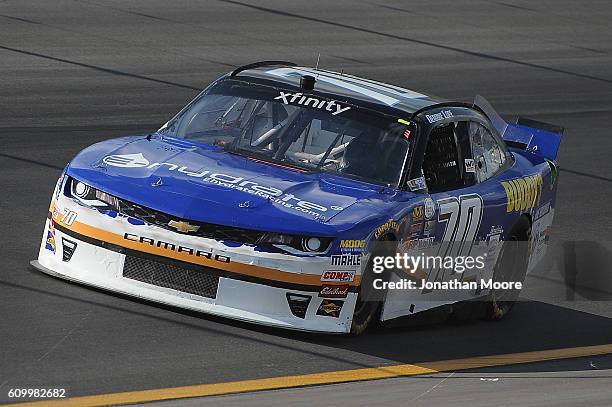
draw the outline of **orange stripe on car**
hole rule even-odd
[[[84,236],[133,250],[200,265],[238,274],[274,281],[313,286],[321,286],[321,274],[308,274],[287,272],[261,266],[241,263],[233,261],[227,262],[216,260],[202,256],[195,256],[187,252],[178,252],[167,246],[158,246],[136,240],[125,239],[124,236],[91,226],[81,222],[75,221],[72,225],[68,226],[62,223],[61,219],[56,221],[64,228]],[[355,280],[349,284],[353,285],[359,285],[360,281],[360,276],[355,276]],[[177,247],[180,245],[173,243]]]

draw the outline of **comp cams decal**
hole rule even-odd
[[[351,282],[354,280],[356,272],[355,271],[330,270],[324,271],[321,277],[321,282]]]
[[[141,152],[136,154],[114,155],[108,155],[101,160],[108,165],[123,168],[145,168],[149,169],[160,168],[164,168],[171,172],[175,171],[203,182],[217,185],[237,190],[267,199],[274,203],[278,204],[291,209],[317,216],[321,216],[324,212],[329,211],[327,207],[311,202],[302,199],[292,194],[285,193],[280,189],[259,184],[241,177],[223,173],[215,173],[208,170],[204,170],[197,172],[191,171],[185,166],[167,162],[158,163],[160,162],[151,163]]]
[[[342,107],[342,105],[332,100],[324,100],[309,96],[306,96],[298,92],[293,94],[280,91],[280,95],[274,98],[276,100],[281,100],[283,104],[289,105],[294,103],[300,105],[307,107],[311,107],[331,112],[332,115],[337,115],[352,108],[349,106]]]

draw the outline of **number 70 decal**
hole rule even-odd
[[[446,226],[443,237],[439,253],[445,256],[466,256],[470,254],[472,246],[481,223],[483,208],[483,203],[482,199],[479,195],[473,194],[471,195],[461,195],[458,200],[456,197],[446,198],[438,200],[439,209],[438,222],[445,222]]]
[[[476,194],[463,195],[458,198],[454,197],[444,198],[437,201],[439,206],[438,223],[445,223],[446,227],[438,251],[438,256],[444,258],[450,256],[455,258],[459,256],[469,256],[482,220],[483,206],[482,198]],[[428,281],[440,281],[444,280],[444,270],[440,268],[429,273]],[[453,270],[448,276],[455,274]]]

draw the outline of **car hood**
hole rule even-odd
[[[292,233],[314,232],[330,236],[363,220],[363,209],[354,213],[361,219],[352,219],[349,208],[359,201],[367,201],[369,206],[379,200],[386,201],[390,195],[380,192],[386,188],[325,173],[311,173],[263,162],[226,152],[217,147],[193,143],[187,140],[164,137],[131,136],[102,142],[86,148],[75,157],[67,169],[68,175],[121,198],[184,219],[247,228]],[[333,221],[340,212],[344,212],[340,223]]]

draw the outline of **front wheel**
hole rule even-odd
[[[494,269],[493,278],[493,282],[523,282],[527,271],[529,256],[529,247],[531,236],[531,224],[529,220],[526,216],[521,216],[510,232],[508,238],[504,242]],[[519,296],[521,290],[515,289],[500,289],[491,291],[489,301],[487,302],[486,319],[493,320],[499,320],[508,314]]]
[[[391,271],[387,270],[382,274],[374,274],[373,269],[374,258],[380,256],[387,256],[393,254],[392,246],[394,246],[390,240],[385,242],[379,242],[382,246],[374,251],[367,264],[363,272],[356,303],[350,333],[352,335],[360,335],[370,326],[379,319],[380,313],[384,299],[385,293],[376,291],[373,286],[374,278],[381,278],[386,282]]]

